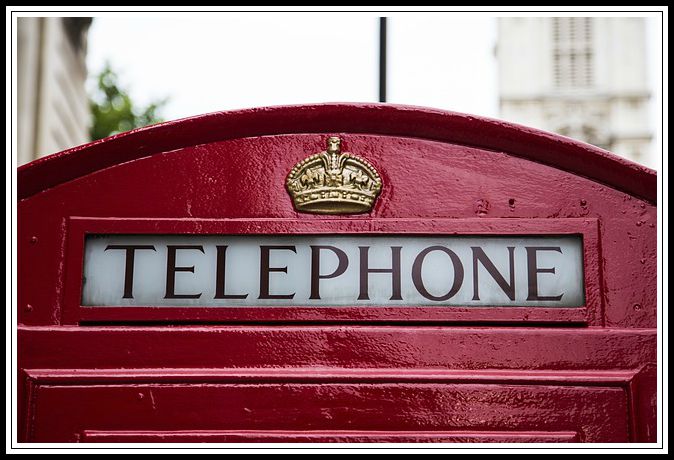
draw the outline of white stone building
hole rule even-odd
[[[85,86],[87,76],[86,61],[86,40],[91,18],[21,17],[18,21],[17,38],[17,88],[18,120],[17,126],[18,164],[23,164],[46,155],[87,142],[89,138],[90,112]]]
[[[647,77],[645,19],[628,17],[534,17],[518,18],[499,18],[496,52],[499,70],[500,117],[505,120],[554,132],[590,143],[637,162],[646,162],[652,137],[649,116],[649,102],[650,94]]]

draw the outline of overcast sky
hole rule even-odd
[[[90,30],[88,64],[91,73],[98,73],[107,59],[119,71],[122,83],[130,88],[135,99],[142,103],[168,96],[170,101],[163,112],[166,118],[172,119],[214,111],[260,106],[317,102],[376,102],[378,97],[379,18],[376,14],[330,13],[255,14],[240,13],[213,13],[208,16],[187,14],[183,17],[104,17],[95,19]],[[388,20],[389,50],[389,102],[429,106],[497,117],[496,70],[493,49],[495,41],[495,18],[453,13],[439,13],[392,17]]]

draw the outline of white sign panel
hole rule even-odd
[[[329,235],[311,236],[207,235],[89,235],[86,240],[82,300],[83,306],[362,306],[366,305],[393,306],[493,306],[578,307],[584,304],[582,240],[580,236],[394,236]]]

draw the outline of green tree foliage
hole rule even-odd
[[[95,93],[90,96],[90,107],[93,119],[90,131],[91,139],[96,140],[136,128],[165,121],[157,114],[169,99],[154,101],[145,107],[140,107],[134,104],[127,91],[119,86],[117,73],[111,69],[110,63],[106,63],[105,67],[97,76],[97,87]]]

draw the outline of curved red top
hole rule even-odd
[[[227,112],[217,112],[137,129],[47,156],[18,168],[18,199],[24,199],[44,190],[107,167],[159,153],[195,145],[245,137],[302,133],[335,133],[344,132],[421,138],[500,151],[535,161],[597,181],[650,202],[656,203],[657,185],[656,172],[593,146],[558,135],[498,120],[435,109],[387,104],[358,104],[330,103],[326,104],[269,107]]]

